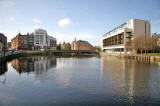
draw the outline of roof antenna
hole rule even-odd
[[[76,41],[76,36],[75,38],[75,43]]]

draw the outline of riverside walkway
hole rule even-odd
[[[132,60],[134,60],[142,62],[160,62],[160,56],[144,55],[146,54],[141,55],[141,54],[132,55],[126,54],[127,55],[123,54],[120,54],[116,53],[118,54],[111,53],[113,54],[109,53],[102,53],[99,55],[104,56],[112,56],[117,57],[124,58]]]

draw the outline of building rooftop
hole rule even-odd
[[[122,29],[127,28],[127,24],[129,21],[136,20],[147,21],[145,20],[144,20],[132,18],[132,19],[124,23],[110,31],[104,34],[103,37],[105,37],[113,33],[117,32],[117,31]]]

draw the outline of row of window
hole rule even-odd
[[[110,35],[120,30],[131,27],[130,23],[125,23],[121,25],[110,31],[105,34],[104,37],[108,35]]]

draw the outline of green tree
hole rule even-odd
[[[57,44],[56,50],[61,50],[61,44],[59,44],[58,46]]]

